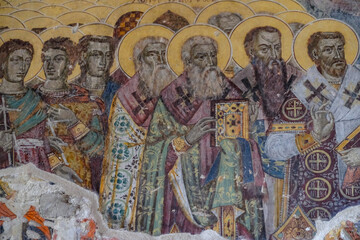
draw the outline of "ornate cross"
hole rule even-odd
[[[359,186],[350,185],[352,186],[346,189],[346,191],[348,195],[350,191],[351,192],[351,196],[355,196],[355,190],[359,190],[360,188]]]
[[[182,88],[182,87],[178,86],[180,87],[176,87],[176,89],[175,89],[177,93],[180,98],[179,98],[175,101],[173,103],[174,106],[182,105],[182,106],[186,105],[189,109],[192,109],[192,98],[189,92],[185,93]]]
[[[322,83],[320,85],[318,88],[316,88],[311,84],[309,80],[306,80],[304,84],[304,86],[312,92],[314,92],[311,95],[306,98],[306,101],[310,103],[315,97],[318,97],[322,103],[323,102],[326,100],[328,100],[329,99],[320,93],[325,89],[326,89],[326,85]]]
[[[353,104],[355,100],[360,101],[360,81],[356,86],[353,92],[349,91],[351,90],[345,89],[344,92],[345,94],[349,96],[349,97],[346,103],[345,104],[346,107],[350,109],[351,109],[352,105]]]
[[[252,93],[252,97],[255,102],[259,101],[259,98],[257,94],[256,93],[259,87],[258,85],[257,85],[253,87],[251,85],[248,79],[249,78],[245,78],[240,81],[244,84],[243,85],[248,89],[246,92],[244,92],[242,96],[245,97],[249,92]]]
[[[133,114],[136,115],[140,112],[145,113],[147,115],[151,112],[147,106],[148,103],[152,101],[152,98],[146,97],[142,95],[139,96],[139,95],[136,91],[132,93],[133,98],[134,97],[138,104],[138,106],[132,110]]]
[[[329,189],[322,187],[320,187],[320,182],[318,181],[314,182],[316,183],[316,186],[312,187],[309,187],[309,190],[315,190],[316,192],[316,197],[319,198],[320,198],[320,191],[326,191]]]
[[[286,107],[286,110],[290,111],[291,109],[294,113],[293,117],[296,118],[298,115],[298,110],[300,110],[304,109],[300,106],[298,106],[298,102],[295,100],[293,100],[293,106]]]
[[[327,160],[322,159],[320,158],[320,154],[318,153],[316,153],[316,158],[314,159],[309,160],[309,163],[315,163],[316,165],[316,170],[320,170],[320,164],[323,163],[327,163]]]

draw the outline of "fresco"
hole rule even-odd
[[[333,220],[360,204],[360,82],[359,58],[360,4],[349,0],[328,1],[264,0],[247,1],[227,0],[220,1],[200,0],[169,1],[61,0],[30,1],[22,0],[0,1],[0,168],[8,174],[30,163],[47,176],[45,182],[53,180],[56,187],[67,189],[66,182],[78,185],[79,194],[76,206],[67,205],[69,197],[77,193],[39,196],[40,206],[17,197],[26,190],[14,187],[12,177],[0,177],[0,216],[14,222],[21,213],[27,221],[21,223],[22,239],[54,239],[65,234],[58,232],[56,222],[59,215],[48,210],[47,205],[67,206],[66,217],[79,216],[74,209],[80,209],[80,195],[90,190],[98,203],[89,208],[100,216],[108,229],[121,230],[158,236],[173,233],[201,234],[209,229],[222,239],[312,239],[320,232],[319,223]],[[342,223],[322,235],[327,239],[357,239],[360,235],[360,210],[357,218],[341,218]],[[88,233],[77,239],[102,239],[95,234],[101,224],[86,214],[74,226],[86,225]],[[0,220],[0,235],[7,230]],[[29,184],[37,181],[32,174]]]

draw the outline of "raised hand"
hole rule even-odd
[[[65,122],[69,125],[75,124],[77,122],[77,118],[74,112],[68,108],[60,104],[59,103],[59,108],[56,108],[49,106],[49,111],[48,109],[47,113],[52,120],[56,122]]]
[[[324,109],[328,105],[327,101],[326,103],[322,104],[317,111],[314,110],[314,106],[312,107],[310,112],[313,122],[313,126],[312,135],[317,141],[321,142],[329,137],[334,127],[334,117],[332,113]]]
[[[360,166],[360,148],[350,148],[352,149],[345,150],[341,152],[342,157],[341,158],[345,164],[346,163],[348,166],[352,167],[356,167]]]
[[[201,119],[194,125],[194,126],[187,134],[185,137],[186,141],[191,145],[197,142],[207,133],[216,131],[216,128],[211,128],[210,124],[216,121],[215,118],[211,117],[205,117]]]

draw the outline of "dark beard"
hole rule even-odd
[[[222,98],[227,84],[225,80],[223,75],[218,67],[205,67],[203,70],[196,66],[191,66],[187,68],[188,84],[188,89],[192,96],[193,96],[197,99],[204,100],[212,99],[213,100]]]
[[[283,60],[271,60],[268,65],[265,65],[262,60],[258,59],[254,59],[252,63],[254,68],[255,74],[255,78],[259,87],[259,90],[263,107],[266,117],[270,118],[274,118],[278,113],[283,102],[285,98],[286,86],[287,79],[286,64]]]
[[[333,60],[330,62],[321,62],[316,64],[321,67],[321,71],[324,71],[331,76],[336,78],[343,77],[345,73],[346,69],[346,63],[345,59],[335,59],[337,60]],[[339,68],[334,67],[335,64],[341,64],[343,65]]]
[[[155,98],[159,96],[163,88],[164,88],[172,82],[176,77],[173,73],[167,66],[168,65],[157,65],[153,68],[147,64],[143,63],[139,69],[139,83],[138,88],[141,93],[145,96],[149,98]]]

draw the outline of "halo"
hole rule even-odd
[[[135,73],[135,66],[133,56],[133,50],[136,44],[142,39],[149,37],[161,37],[165,38],[169,40],[173,36],[174,32],[168,28],[161,25],[152,24],[150,25],[143,25],[135,28],[128,32],[122,39],[119,44],[117,57],[117,61],[120,67],[127,76],[132,77]]]
[[[64,25],[68,25],[77,23],[81,24],[85,24],[90,23],[99,22],[99,19],[93,15],[92,14],[80,11],[73,11],[71,12],[65,13],[57,17],[58,20]]]
[[[273,1],[281,4],[289,10],[293,10],[304,11],[306,12],[306,10],[301,4],[294,0],[275,0]],[[245,0],[242,2],[247,3],[248,3],[252,1],[253,0]]]
[[[14,29],[19,28],[25,28],[24,24],[18,19],[12,16],[6,15],[0,15],[0,26],[2,27],[6,27]]]
[[[283,5],[277,2],[272,1],[268,0],[258,0],[247,3],[247,4],[255,13],[260,14],[275,14],[281,12],[287,11],[288,9]]]
[[[71,39],[75,44],[77,44],[79,40],[83,35],[80,31],[75,32],[74,34],[73,29],[73,28],[69,26],[61,26],[59,27],[54,27],[46,30],[40,34],[40,38],[45,42],[50,39],[52,38],[59,37],[67,37]],[[68,77],[68,81],[74,79],[78,76],[79,76],[81,72],[80,67],[77,63],[72,72]],[[40,74],[39,72],[38,77],[44,80],[46,79],[45,74],[43,69],[41,69]]]
[[[198,14],[196,18],[195,23],[205,23],[207,24],[209,19],[212,17],[224,12],[238,13],[244,19],[252,16],[255,14],[253,10],[245,4],[239,1],[227,0],[228,1],[223,1],[215,2],[209,5],[205,8]]]
[[[20,9],[24,9],[37,10],[42,7],[46,6],[49,4],[39,1],[32,1],[30,2],[26,2],[22,3],[17,6]]]
[[[359,38],[355,31],[351,27],[345,23],[338,20],[332,19],[322,19],[320,20],[316,20],[305,25],[295,37],[293,44],[293,49],[294,57],[298,64],[305,70],[309,69],[314,63],[308,54],[307,49],[308,41],[311,35],[317,32],[339,32],[344,35],[345,41],[344,49],[345,53],[345,58],[347,63],[350,64],[354,63],[358,57],[359,53]]]
[[[11,2],[4,1],[2,0],[0,3],[0,7],[10,7],[17,6],[10,3]]]
[[[77,0],[73,1],[70,1],[63,4],[65,7],[69,8],[74,11],[81,11],[85,9],[95,5],[94,3],[88,1],[82,0]]]
[[[104,5],[114,7],[118,7],[120,5],[131,2],[131,0],[98,0],[97,3],[97,5]]]
[[[103,23],[93,23],[89,24],[83,25],[79,27],[79,31],[80,31],[85,35],[89,35],[106,36],[113,37],[114,28],[111,25]],[[117,63],[114,62],[110,69],[110,74],[114,73],[118,68],[119,67]]]
[[[41,50],[43,42],[42,41],[38,36],[38,35],[28,30],[22,29],[10,29],[12,30],[7,30],[3,32],[1,32],[0,37],[1,39],[4,43],[12,39],[20,39],[24,41],[27,41],[32,44],[32,45],[34,49],[34,53],[32,61],[30,67],[26,76],[25,77],[24,82],[25,82],[32,79],[33,78],[38,74],[42,67],[41,54]]]
[[[292,53],[291,50],[291,46],[293,38],[293,34],[289,25],[282,20],[273,16],[258,15],[249,18],[238,24],[234,29],[230,35],[234,53],[233,58],[240,67],[245,68],[249,64],[250,60],[246,53],[244,45],[244,41],[247,34],[253,29],[259,27],[263,27],[270,26],[275,28],[279,30],[281,34],[282,59],[287,62],[290,58]]]
[[[209,37],[217,42],[218,50],[217,57],[218,67],[222,70],[224,70],[230,61],[232,53],[232,49],[230,41],[227,35],[223,31],[218,28],[211,25],[205,24],[194,24],[185,27],[179,31],[173,36],[169,42],[167,49],[167,61],[170,67],[176,75],[180,75],[184,70],[184,65],[182,59],[182,48],[185,42],[189,39],[193,37],[198,36]]]
[[[44,2],[51,5],[60,5],[64,3],[68,2],[68,0],[43,0],[43,2]]]
[[[47,17],[44,16],[40,17],[35,17],[28,20],[24,21],[24,24],[27,29],[31,30],[35,28],[50,28],[56,26],[63,25],[59,21],[51,17]]]
[[[110,13],[105,22],[110,25],[115,26],[116,23],[120,17],[129,12],[137,11],[142,12],[146,12],[151,6],[147,4],[139,3],[126,3],[128,4],[124,4],[115,9]]]
[[[109,15],[112,10],[113,12],[113,7],[111,7],[102,5],[100,6],[93,6],[86,9],[84,11],[91,14],[95,16],[99,19],[102,20],[106,19],[108,15]]]
[[[46,6],[39,9],[39,11],[47,16],[53,17],[57,17],[63,14],[71,11],[71,10],[61,5],[52,5],[50,6]]]
[[[313,16],[305,12],[292,10],[290,11],[282,12],[275,15],[277,17],[289,24],[294,22],[304,24],[304,25],[317,19]]]
[[[13,12],[19,10],[16,8],[12,7],[8,6],[10,7],[0,7],[0,15],[4,15],[9,14]]]
[[[152,24],[159,17],[165,13],[169,10],[174,13],[183,17],[191,24],[193,23],[196,16],[196,12],[190,7],[182,3],[171,2],[167,2],[165,3],[161,3],[154,6],[148,9],[142,16],[139,21],[138,26],[146,24]]]
[[[27,20],[36,17],[40,17],[44,15],[40,12],[35,10],[17,10],[19,11],[12,12],[10,15],[15,17],[22,21],[26,21]]]

